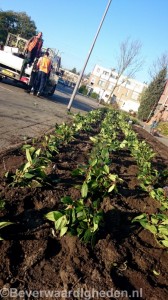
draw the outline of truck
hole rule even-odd
[[[28,40],[25,39],[16,34],[8,33],[7,39],[3,50],[0,50],[0,82],[5,78],[9,78],[16,81],[28,86],[33,76],[33,72],[35,72],[35,63],[37,62],[37,58],[31,66],[27,65],[25,71],[25,75],[20,78],[20,73],[23,62],[25,55],[24,50]],[[61,58],[57,55],[55,50],[51,48],[42,48],[42,53],[49,50],[49,56],[52,62],[52,69],[51,71],[45,87],[44,94],[50,95],[50,96],[54,94],[56,87],[58,79],[59,69],[61,65]]]

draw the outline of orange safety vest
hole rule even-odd
[[[45,56],[40,58],[37,64],[37,66],[39,69],[39,71],[41,71],[47,74],[50,72],[51,68],[51,62],[50,58],[45,55]]]
[[[43,42],[41,38],[40,40],[39,38],[35,36],[31,38],[28,43],[26,49],[27,50],[30,52],[35,48],[36,48],[38,54],[38,52],[40,52]]]

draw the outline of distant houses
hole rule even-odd
[[[98,101],[101,101],[107,103],[112,103],[116,102],[121,110],[137,112],[140,105],[139,99],[141,94],[146,87],[147,89],[147,84],[143,83],[131,78],[122,75],[119,79],[118,75],[115,69],[111,69],[105,68],[97,64],[96,64],[93,70],[90,74],[89,78],[83,77],[80,85],[86,85],[88,91],[88,95],[92,93],[96,93]],[[168,121],[168,80],[167,80],[164,91],[159,101],[155,111],[156,112],[165,105],[166,109],[163,116],[164,121]],[[62,72],[63,78],[67,84],[74,87],[76,83],[79,77],[80,76],[69,71],[61,68]]]
[[[138,81],[127,77],[122,75],[119,79],[117,74],[114,69],[108,69],[103,67],[96,64],[91,74],[90,75],[87,87],[94,92],[98,94],[98,99],[107,103],[117,102],[120,109],[127,111],[133,110],[133,111],[137,112],[140,104],[138,100],[139,96],[142,92],[147,86],[147,84]]]

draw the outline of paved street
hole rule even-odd
[[[154,138],[155,138],[168,147],[168,137],[164,137],[160,135],[161,136],[154,136]],[[147,130],[145,131],[150,132],[150,126],[144,122],[145,123],[141,122],[141,124],[144,130]]]
[[[34,137],[38,137],[49,131],[54,128],[56,123],[60,124],[64,121],[68,121],[70,117],[67,111],[67,108],[72,90],[68,88],[58,87],[59,90],[56,90],[55,95],[49,98],[39,98],[29,94],[25,93],[23,87],[15,86],[8,83],[8,85],[5,81],[0,83],[0,152],[3,152],[8,149],[24,141]],[[98,105],[95,101],[81,95],[77,95],[73,103],[71,110],[72,113],[83,112],[89,111],[98,107]]]

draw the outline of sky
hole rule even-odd
[[[134,76],[136,80],[149,83],[151,80],[149,73],[149,69],[163,53],[168,53],[168,39],[166,34],[168,27],[167,15],[168,9],[168,0],[112,0],[91,54],[85,70],[85,74],[91,73],[96,63],[106,68],[116,68],[116,58],[120,51],[120,46],[128,37],[133,41],[139,41],[142,45],[141,52],[141,56],[144,60],[144,64],[140,71]],[[30,0],[26,1],[20,0],[0,0],[0,9],[4,11],[11,10],[18,12],[25,12],[35,23],[38,31],[43,31],[44,47],[54,48],[58,51],[62,58],[62,67],[69,69],[76,68],[79,73],[84,67],[103,16],[110,0]]]

